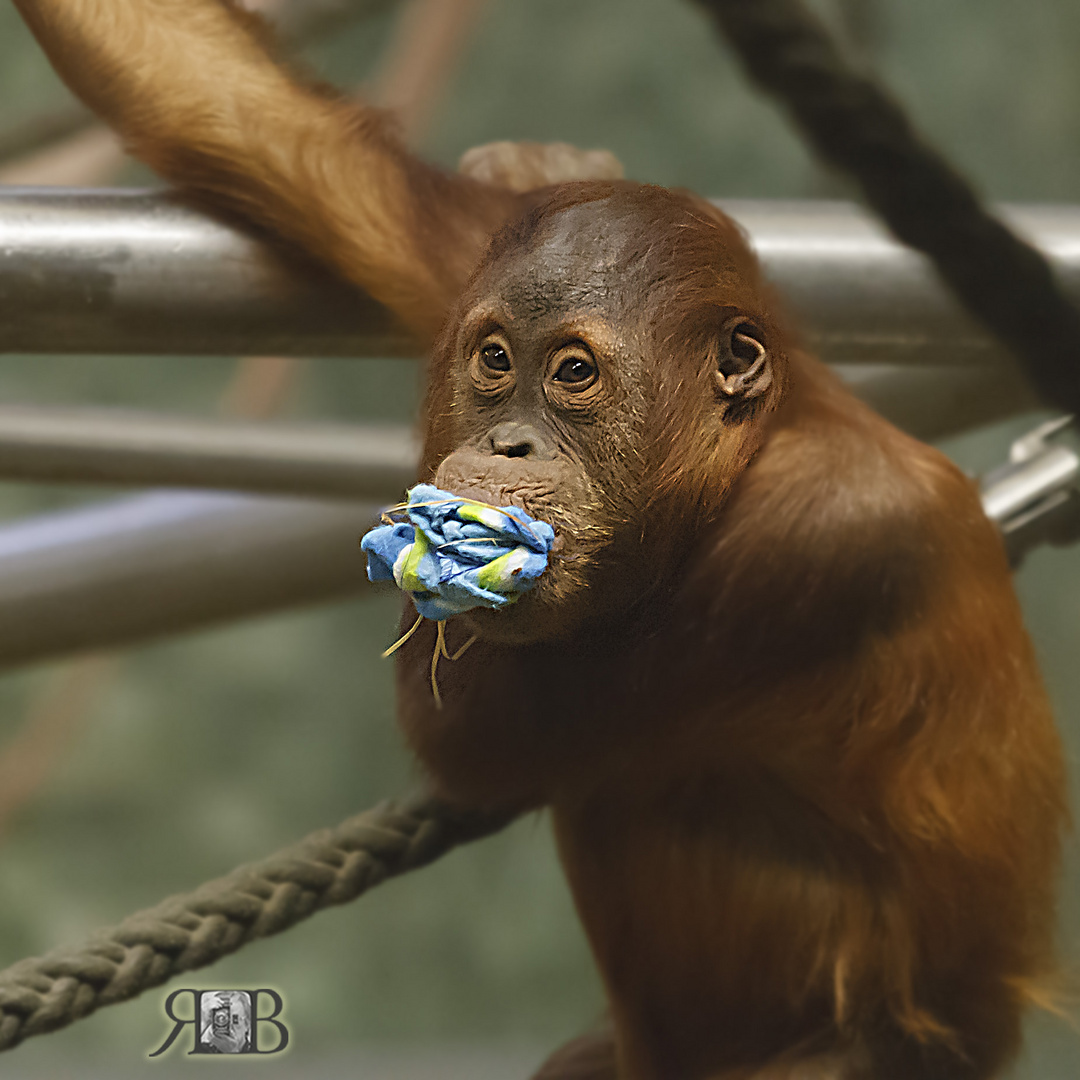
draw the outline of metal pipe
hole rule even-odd
[[[11,189],[0,194],[0,351],[44,353],[214,354],[253,353],[340,356],[383,355],[417,351],[381,308],[350,286],[255,232],[199,213],[174,194],[127,190]],[[723,200],[719,203],[742,224],[812,347],[829,362],[911,364],[1009,364],[1008,357],[951,300],[925,259],[894,242],[867,212],[849,203]],[[1080,207],[1004,207],[1004,216],[1045,250],[1060,271],[1067,290],[1080,301]]]
[[[378,517],[374,505],[198,492],[157,492],[46,515],[0,527],[0,667],[8,667],[89,649],[117,646],[214,623],[364,592],[369,588],[357,539]]]
[[[121,485],[198,487],[330,497],[369,498],[383,502],[393,501],[415,479],[420,447],[409,428],[401,426],[330,426],[258,423],[130,412],[119,410],[0,406],[0,479]]]
[[[220,622],[360,593],[368,587],[356,541],[377,517],[376,505],[200,492],[154,492],[0,526],[0,669],[84,650],[111,647]],[[406,429],[395,428],[298,431],[272,426],[136,417],[127,430],[113,417],[73,411],[5,410],[0,411],[0,463],[19,462],[37,478],[87,479],[130,482],[153,475],[250,486],[304,486],[338,494],[367,490],[383,504],[394,500],[413,477],[415,448]],[[24,424],[22,442],[12,437],[14,416]],[[981,373],[973,368],[941,375]]]
[[[0,480],[204,488],[322,497],[367,498],[392,502],[415,479],[419,450],[418,442],[408,427],[383,425],[346,426],[264,423],[107,409],[0,406]],[[903,428],[926,440],[1015,412],[1033,401],[1022,383],[1014,384],[991,368],[960,366],[940,369],[894,365],[842,365],[837,368],[859,396]]]
[[[824,201],[723,200],[718,202],[746,231],[770,279],[777,285],[796,323],[819,356],[831,363],[869,362],[943,365],[1012,363],[1009,354],[961,309],[938,277],[929,259],[899,244],[869,212],[852,203]],[[999,206],[999,211],[1009,223],[1048,255],[1069,294],[1080,304],[1080,206]]]
[[[403,344],[375,307],[332,279],[303,276],[249,237],[195,214],[172,199],[143,193],[99,195],[0,195],[0,347],[52,351],[159,351],[166,340],[171,352],[249,351],[358,353],[360,341]],[[156,493],[0,527],[0,667],[126,642],[361,591],[367,586],[355,541],[375,517],[374,506],[201,493]],[[853,208],[831,204],[768,209],[761,204],[731,204],[752,231],[770,272],[804,308],[817,308],[817,335],[834,357],[857,356],[889,361],[840,367],[859,392],[884,412],[927,437],[1031,403],[1013,368],[944,299],[918,258],[881,239]],[[408,481],[413,450],[402,434],[365,443],[357,433],[139,418],[106,432],[100,416],[10,410],[7,447],[0,454],[19,474],[116,482],[189,482],[341,493],[397,493]],[[1070,288],[1080,293],[1080,211],[1037,211]],[[12,207],[21,197],[24,231],[10,230]],[[82,226],[72,227],[71,204],[82,199]]]
[[[196,627],[358,593],[367,586],[356,539],[376,517],[374,505],[188,492],[154,493],[0,526],[0,668],[83,650],[116,646]],[[324,429],[109,414],[101,411],[0,409],[0,474],[27,478],[137,482],[184,479],[246,487],[315,490],[342,495],[365,491],[382,503],[393,501],[414,476],[415,448],[407,429]],[[863,395],[908,403],[912,414],[940,424],[952,415],[951,397],[964,397],[964,379],[986,380],[981,368],[915,372],[899,367],[891,371],[863,373]],[[907,399],[892,393],[897,387],[913,389]],[[942,407],[925,411],[925,399]]]
[[[355,594],[367,588],[357,539],[376,518],[376,505],[200,492],[156,492],[0,526],[0,669],[84,650],[117,646],[215,623]],[[343,494],[367,489],[381,503],[391,502],[412,479],[415,449],[406,430],[398,428],[299,431],[276,427],[136,417],[127,431],[115,418],[69,411],[7,410],[0,412],[0,462],[19,462],[39,479],[51,467],[53,479],[96,479],[129,482],[165,475],[249,486],[297,486]],[[18,417],[24,424],[23,442],[3,437],[4,418]],[[979,373],[977,368],[941,375]],[[70,425],[66,444],[62,425]]]
[[[41,189],[8,189],[0,193],[0,352],[35,353],[218,355],[241,354],[310,355],[416,355],[416,348],[377,303],[319,266],[263,236],[196,211],[175,194],[132,190]]]

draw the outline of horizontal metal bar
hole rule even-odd
[[[11,189],[0,194],[0,352],[217,354],[248,353],[343,356],[396,354],[416,350],[380,307],[348,285],[252,231],[203,215],[169,193],[125,190]],[[813,348],[831,362],[1007,364],[1005,354],[951,301],[926,259],[895,243],[865,211],[848,203],[723,200],[719,203],[742,224]],[[1005,216],[1049,254],[1070,294],[1080,300],[1080,207],[1004,207]]]
[[[870,362],[917,364],[1012,363],[1010,355],[959,307],[927,258],[899,244],[869,212],[852,203],[825,201],[718,200],[719,204],[745,229],[770,279],[777,285],[796,322],[818,354],[831,363]],[[1009,224],[1047,254],[1068,294],[1080,304],[1080,207],[1055,205],[1000,205],[997,209]]]
[[[197,493],[157,493],[0,527],[0,667],[128,642],[211,623],[357,592],[366,588],[356,540],[374,517],[374,506]],[[0,346],[26,350],[33,341],[51,351],[160,351],[164,340],[174,352],[257,351],[344,353],[406,348],[376,307],[329,278],[305,276],[251,238],[203,218],[169,199],[143,194],[114,195],[111,210],[93,195],[82,231],[65,218],[68,194],[51,200],[33,192],[23,205],[34,245],[5,231],[12,197],[0,197]],[[888,358],[889,363],[840,366],[857,391],[888,415],[926,438],[1012,411],[1031,400],[1010,365],[944,299],[919,259],[883,240],[852,208],[823,205],[784,209],[738,204],[772,275],[805,307],[818,309],[817,335],[833,357]],[[140,417],[107,433],[99,417],[54,414],[51,435],[24,410],[11,410],[6,457],[10,476],[126,482],[189,482],[347,494],[369,490],[391,499],[408,482],[413,448],[399,435],[361,444],[355,431],[293,430]],[[1039,211],[1073,289],[1080,264],[1080,215],[1064,210],[1065,226]],[[142,232],[117,242],[116,222],[140,202]],[[43,200],[56,211],[50,224],[32,208]],[[936,371],[922,363],[941,359],[949,363]]]
[[[270,424],[139,413],[120,410],[0,406],[0,479],[121,485],[197,487],[296,494],[307,496],[367,498],[389,503],[414,481],[420,449],[411,429],[401,426],[361,426]]]
[[[0,192],[0,352],[99,354],[135,354],[416,355],[416,349],[378,304],[319,266],[263,236],[196,211],[174,194],[133,190],[15,189]]]
[[[156,492],[66,512],[49,514],[0,527],[0,668],[92,649],[115,646],[219,622],[359,593],[369,588],[357,539],[378,517],[374,505],[198,492]]]
[[[144,486],[178,486],[323,497],[371,498],[385,503],[394,500],[415,480],[419,451],[418,442],[408,427],[383,425],[348,426],[263,423],[106,409],[0,406],[0,480]],[[970,366],[934,368],[893,365],[841,365],[837,368],[859,396],[892,420],[919,437],[932,439],[1018,411],[1034,403],[1024,384],[990,368]]]
[[[365,589],[363,562],[355,542],[376,516],[375,505],[190,492],[154,493],[0,526],[0,667],[128,643],[219,622],[349,595]],[[151,478],[266,488],[316,490],[340,495],[367,490],[378,505],[394,501],[414,477],[415,448],[407,429],[309,429],[190,420],[60,410],[0,409],[0,474],[49,479],[143,482]],[[977,385],[997,385],[978,368],[949,369],[943,372],[897,368],[863,375],[862,392],[906,405],[925,427],[948,422],[968,380]]]

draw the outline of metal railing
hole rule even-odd
[[[213,354],[254,353],[331,356],[394,355],[410,351],[410,342],[378,306],[332,275],[255,232],[203,215],[172,194],[138,190],[7,189],[0,194],[0,352],[49,353]],[[831,363],[1004,364],[1008,356],[948,297],[927,260],[892,240],[873,217],[853,204],[837,202],[717,200],[742,226],[814,349]],[[1080,301],[1080,207],[1002,207],[1005,218],[1049,254],[1070,293]]]
[[[222,491],[153,492],[0,527],[0,666],[145,638],[218,621],[363,591],[367,586],[355,542],[382,504],[395,500],[412,478],[417,449],[408,431],[395,428],[269,424],[98,410],[0,407],[0,479],[226,489]],[[42,189],[0,193],[0,351],[28,353],[415,355],[416,347],[379,306],[346,284],[265,238],[198,213],[173,195],[149,192]],[[949,297],[926,260],[891,240],[867,213],[845,203],[726,201],[720,204],[742,224],[811,348],[833,364],[861,396],[896,423],[930,439],[1031,408],[1035,401],[1011,359]],[[1069,292],[1080,302],[1080,207],[1014,208],[1005,215],[1050,255]],[[291,498],[269,498],[238,491],[285,494]]]

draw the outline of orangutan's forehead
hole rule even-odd
[[[584,308],[611,308],[640,283],[643,260],[634,241],[633,231],[623,217],[605,212],[605,200],[572,207],[553,216],[538,233],[535,243],[501,259],[498,271],[503,299],[520,314],[535,316]]]

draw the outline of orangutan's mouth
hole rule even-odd
[[[437,487],[456,495],[496,507],[515,506],[538,520],[549,520],[558,496],[559,480],[564,470],[552,466],[550,462],[531,463],[520,459],[462,451],[458,451],[446,458],[438,469],[434,482]]]

